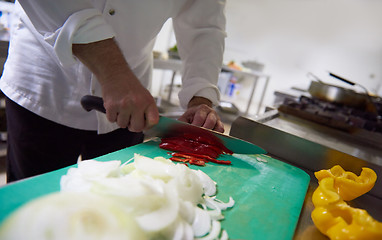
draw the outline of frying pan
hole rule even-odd
[[[352,82],[330,72],[329,75],[348,84],[353,85],[357,85],[364,89],[366,93],[359,93],[351,89],[341,87],[323,82],[317,77],[311,73],[308,73],[309,76],[314,78],[317,81],[311,81],[308,91],[312,97],[325,101],[341,104],[348,106],[363,109],[372,112],[376,112],[376,109],[371,98],[366,89],[362,85]]]

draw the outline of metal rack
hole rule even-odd
[[[263,102],[270,78],[270,76],[261,72],[252,70],[248,72],[241,71],[230,68],[227,66],[222,66],[222,70],[226,71],[231,72],[238,75],[251,78],[253,82],[250,95],[247,103],[246,110],[244,114],[248,115],[250,107],[252,103],[253,98],[259,79],[264,78],[265,82],[262,93],[257,108],[257,114],[259,113],[261,106]],[[174,80],[177,73],[181,71],[182,67],[182,63],[181,60],[175,59],[169,59],[165,60],[161,59],[154,59],[154,68],[157,69],[169,70],[173,71],[173,73],[170,85],[170,90],[168,95],[167,100],[170,101],[172,95],[172,91],[174,86]]]

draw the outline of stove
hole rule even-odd
[[[372,112],[361,108],[357,108],[335,103],[329,102],[306,96],[301,96],[296,99],[286,98],[282,104],[278,107],[278,111],[286,115],[290,115],[310,121],[327,126],[331,128],[336,129],[348,135],[349,138],[352,138],[364,143],[372,145],[377,148],[382,148],[382,101],[376,98],[373,100],[373,104],[376,110]]]

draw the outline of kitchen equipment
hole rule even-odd
[[[381,107],[378,114],[360,109],[321,100],[316,98],[311,98],[306,96],[302,96],[297,99],[286,99],[277,109],[284,114],[285,114],[294,116],[331,127],[331,128],[341,130],[338,134],[347,134],[347,138],[356,140],[361,144],[368,144],[376,148],[382,149],[381,141],[382,143],[382,124],[381,120],[382,114]]]
[[[351,89],[341,87],[323,82],[317,77],[311,73],[307,74],[312,77],[317,81],[311,81],[308,91],[311,95],[313,97],[321,100],[343,105],[367,110],[368,111],[376,113],[377,111],[372,98],[369,94],[366,88],[361,85],[348,80],[335,74],[329,72],[329,75],[341,81],[353,86],[356,85],[362,88],[366,93],[359,93]]]
[[[150,129],[144,132],[146,137],[148,136],[153,137],[163,137],[180,136],[189,133],[195,136],[202,136],[213,141],[222,143],[226,147],[235,153],[249,154],[254,153],[266,153],[266,151],[257,146],[242,140],[222,134],[218,132],[199,127],[186,123],[169,118],[161,116],[158,124],[154,126]],[[99,97],[87,95],[81,98],[81,103],[83,107],[86,111],[96,110],[105,113],[106,111],[103,105],[103,99]]]
[[[302,205],[304,201],[309,181],[309,175],[297,168],[262,154],[261,150],[252,155],[238,154],[222,156],[218,159],[232,160],[232,165],[221,165],[208,162],[205,167],[191,166],[189,168],[202,170],[217,182],[218,193],[216,197],[226,203],[231,195],[236,202],[233,208],[223,212],[225,218],[222,222],[222,226],[227,232],[231,239],[292,239],[296,225],[298,221]],[[50,193],[59,191],[59,184],[61,176],[67,173],[69,167],[7,185],[0,189],[0,223],[11,213],[23,204],[33,199]],[[158,141],[152,140],[96,158],[101,161],[118,160],[124,162],[132,158],[135,153],[152,158],[159,156],[169,158],[168,151],[158,148]]]
[[[353,90],[325,83],[324,82],[312,81],[310,84],[308,91],[313,97],[322,100],[331,102],[345,105],[360,108],[364,108],[368,100],[366,95],[358,93]]]

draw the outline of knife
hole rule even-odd
[[[264,154],[267,152],[265,150],[253,144],[237,138],[225,135],[221,133],[201,127],[199,127],[183,122],[173,119],[162,116],[160,116],[159,122],[151,128],[145,131],[144,134],[147,136],[153,136],[162,138],[167,137],[181,136],[187,133],[193,134],[193,135],[206,137],[218,143],[222,144],[230,150],[235,153],[242,154]],[[104,103],[102,98],[100,97],[90,95],[86,95],[81,98],[81,104],[83,108],[87,111],[95,110],[106,114],[106,110],[104,107]]]

